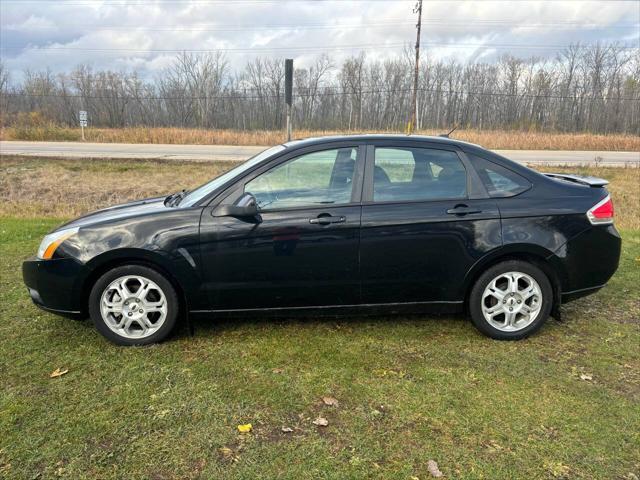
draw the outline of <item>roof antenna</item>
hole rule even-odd
[[[458,129],[458,125],[455,125],[453,129],[452,130],[445,134],[440,134],[439,137],[448,138],[454,131]]]

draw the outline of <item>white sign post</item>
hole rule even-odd
[[[81,128],[82,136],[82,140],[85,141],[84,128],[87,127],[87,112],[85,111],[79,111],[79,120]]]

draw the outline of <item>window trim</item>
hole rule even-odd
[[[270,213],[305,210],[327,209],[352,206],[361,204],[364,170],[366,154],[366,143],[359,141],[339,141],[303,147],[284,152],[247,173],[242,177],[234,180],[230,185],[225,188],[209,202],[208,206],[215,207],[232,203],[236,200],[238,196],[244,193],[245,185],[259,176],[286,162],[310,153],[347,148],[353,148],[357,149],[355,168],[350,202],[337,204],[306,205],[302,206],[265,209],[260,210],[261,213]]]
[[[453,201],[464,201],[489,198],[488,194],[479,176],[462,150],[454,146],[445,145],[421,141],[411,140],[407,141],[389,140],[380,140],[382,141],[372,142],[367,145],[367,149],[362,201],[362,205],[385,205],[402,204],[429,203]],[[373,195],[373,175],[375,164],[375,148],[419,149],[440,150],[455,153],[465,169],[467,181],[467,189],[466,196],[462,197],[429,199],[395,200],[375,201]]]
[[[487,157],[474,152],[468,154],[479,158],[491,164],[495,165],[508,171],[527,182],[528,183],[528,187],[514,195],[502,196],[491,196],[484,182],[477,171],[479,168],[472,159],[467,156],[468,160],[477,176],[479,181],[486,193],[487,197],[495,200],[515,198],[525,193],[533,188],[533,184],[530,179],[510,168]]]

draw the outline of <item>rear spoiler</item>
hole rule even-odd
[[[602,187],[606,186],[609,182],[605,179],[589,176],[584,176],[572,174],[554,173],[545,173],[544,175],[548,177],[555,178],[566,181],[580,184],[592,187]]]

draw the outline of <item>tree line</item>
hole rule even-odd
[[[637,50],[613,43],[584,46],[579,44],[562,49],[553,59],[504,55],[494,62],[424,59],[419,66],[418,109],[418,127],[447,129],[455,126],[483,129],[532,129],[542,131],[640,133],[640,57]],[[224,53],[184,54],[175,55],[171,65],[151,80],[141,78],[137,71],[94,70],[89,65],[80,65],[70,72],[56,74],[49,70],[26,70],[19,82],[12,82],[5,67],[0,63],[0,121],[7,126],[22,121],[29,112],[36,112],[47,121],[63,125],[78,125],[78,110],[88,110],[90,126],[102,127],[144,126],[219,129],[281,129],[287,112],[284,100],[284,58],[255,58],[238,71],[233,71]],[[295,67],[293,119],[295,128],[349,130],[403,130],[410,116],[414,66],[413,53],[408,47],[401,55],[385,60],[368,60],[365,54],[353,55],[338,63],[325,54],[317,56],[310,67]]]

